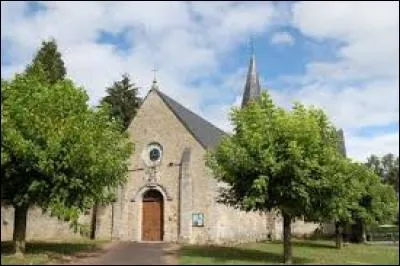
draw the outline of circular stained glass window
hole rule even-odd
[[[161,154],[160,150],[158,148],[154,148],[152,149],[151,149],[149,154],[150,160],[154,162],[155,161],[156,161],[160,158]]]
[[[142,157],[145,163],[149,166],[155,166],[161,163],[161,162],[163,155],[163,150],[162,146],[158,143],[157,142],[153,142],[147,145],[142,154]]]

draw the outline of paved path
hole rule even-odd
[[[177,259],[177,254],[178,246],[173,244],[161,243],[147,243],[125,242],[117,242],[110,247],[107,251],[97,256],[84,259],[80,259],[69,265],[81,265],[86,264],[95,265],[174,265],[178,264]]]

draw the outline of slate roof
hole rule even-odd
[[[154,89],[157,93],[172,111],[183,124],[199,142],[204,148],[207,148],[212,150],[216,147],[222,136],[227,135],[226,133],[198,115],[194,113],[177,102],[173,99],[157,89]]]

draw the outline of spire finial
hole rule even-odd
[[[251,35],[250,38],[249,43],[250,41],[250,46],[251,56],[254,56],[254,44],[253,35]]]
[[[157,70],[155,63],[154,65],[154,69],[153,67],[152,71],[154,74],[153,83],[156,83],[157,82],[156,77],[156,73],[158,69]]]
[[[152,87],[152,89],[157,89],[159,88],[157,82],[156,73],[158,70],[156,67],[155,63],[154,65],[154,69],[153,67],[152,71],[154,74],[153,82]]]

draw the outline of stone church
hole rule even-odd
[[[273,213],[267,214],[240,211],[216,202],[219,184],[205,164],[206,151],[214,149],[225,132],[191,111],[164,93],[155,80],[136,115],[127,130],[136,148],[130,159],[130,168],[126,185],[118,189],[118,200],[110,205],[97,208],[94,214],[96,227],[95,237],[101,239],[116,239],[132,241],[154,241],[200,243],[217,243],[240,242],[282,238],[282,219]],[[65,223],[41,214],[39,210],[33,208],[28,214],[27,239],[59,238],[80,237],[71,231]],[[260,87],[254,54],[252,54],[244,87],[242,107],[260,96]],[[2,240],[12,237],[13,211],[2,206]],[[297,221],[291,226],[294,234],[311,234],[321,225]],[[90,222],[90,214],[80,218],[84,222]]]

